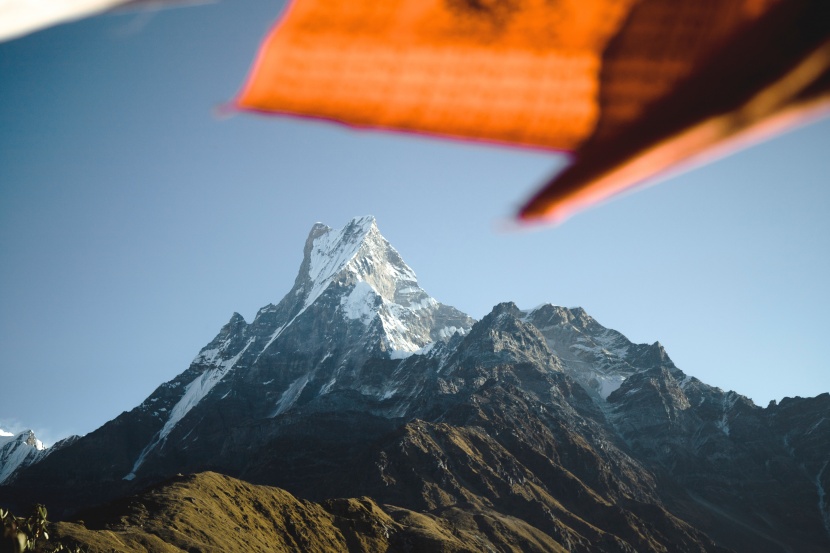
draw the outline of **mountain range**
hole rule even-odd
[[[0,438],[0,504],[18,508],[38,500],[63,520],[53,534],[92,550],[198,550],[248,550],[451,551],[830,551],[830,394],[786,399],[763,408],[737,393],[710,386],[676,368],[661,344],[634,344],[617,331],[605,328],[582,309],[544,305],[525,311],[506,301],[478,321],[430,297],[371,217],[359,217],[338,231],[318,223],[312,227],[294,286],[279,303],[266,305],[249,323],[236,313],[182,374],[159,386],[145,401],[86,436],[69,440],[7,470],[11,438]],[[241,528],[249,538],[228,535]]]

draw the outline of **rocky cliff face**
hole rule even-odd
[[[372,218],[358,218],[339,231],[318,224],[312,228],[295,285],[280,303],[262,308],[250,324],[236,313],[182,374],[162,386],[136,408],[19,473],[14,486],[0,487],[0,501],[38,500],[63,513],[131,494],[175,474],[213,470],[257,484],[276,485],[302,498],[323,502],[338,497],[370,496],[387,516],[406,511],[467,532],[469,550],[498,549],[521,538],[524,550],[625,551],[826,551],[830,546],[830,469],[830,395],[789,399],[763,409],[738,394],[710,387],[676,368],[660,344],[633,344],[618,332],[603,327],[582,310],[545,305],[526,312],[504,302],[479,322],[429,297],[418,285],[414,273],[380,234]]]

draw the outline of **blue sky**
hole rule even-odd
[[[152,12],[107,15],[53,28],[0,45],[0,387],[0,429],[34,428],[45,442],[92,430],[142,401],[156,386],[180,373],[236,310],[249,321],[260,306],[280,300],[294,282],[307,232],[317,220],[338,229],[355,215],[375,214],[380,229],[417,273],[426,292],[480,319],[498,302],[512,300],[525,309],[545,302],[584,308],[601,323],[639,342],[661,341],[678,367],[710,384],[742,393],[764,407],[771,399],[830,391],[826,356],[830,271],[830,122],[825,120],[579,215],[558,227],[527,231],[508,230],[511,215],[524,199],[565,161],[560,155],[351,130],[336,125],[242,114],[220,119],[214,112],[240,88],[260,42],[282,8],[282,3],[250,0]]]

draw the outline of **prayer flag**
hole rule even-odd
[[[389,0],[295,0],[263,44],[248,80],[235,102],[240,109],[327,119],[358,127],[386,129],[573,152],[574,163],[554,179],[520,211],[522,220],[560,220],[578,210],[669,171],[791,124],[826,108],[830,91],[830,1],[817,0]]]

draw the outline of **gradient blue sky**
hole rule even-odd
[[[71,433],[86,433],[141,402],[156,386],[180,373],[236,310],[249,321],[260,306],[281,300],[296,276],[306,235],[316,220],[338,228],[355,215],[375,214],[380,229],[418,274],[422,287],[433,296],[480,319],[498,302],[512,300],[525,309],[545,302],[583,307],[597,320],[639,342],[661,341],[678,367],[712,385],[742,393],[764,407],[771,399],[830,391],[830,372],[826,355],[830,298],[830,121],[823,121],[577,216],[560,227],[522,233],[503,229],[517,206],[565,160],[557,155],[396,135],[351,131],[337,125],[250,115],[216,118],[214,108],[231,98],[241,86],[260,41],[282,9],[282,2],[251,0],[160,11],[103,16],[53,28],[0,45],[0,389],[0,429],[34,428],[47,444]]]

